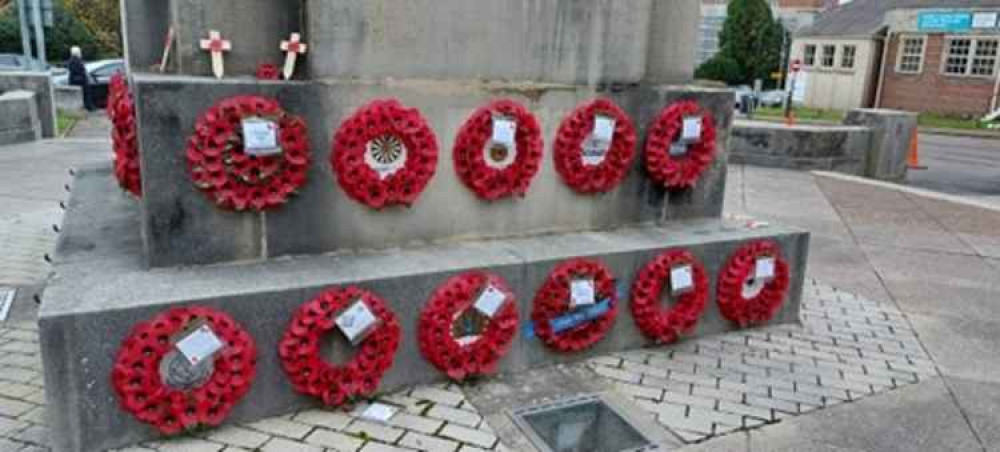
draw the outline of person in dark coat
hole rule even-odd
[[[69,84],[76,86],[80,86],[82,94],[84,108],[88,111],[95,111],[91,96],[90,83],[90,78],[87,72],[85,64],[82,58],[82,53],[80,47],[74,46],[71,49],[71,56],[67,63],[67,67],[69,72]]]

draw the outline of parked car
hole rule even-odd
[[[787,92],[783,90],[770,90],[761,92],[758,99],[761,105],[771,107],[778,107],[783,106],[787,96]]]
[[[37,62],[20,54],[4,53],[0,53],[0,72],[10,72],[35,70],[38,66]],[[48,64],[43,65],[43,70],[53,70],[52,66]]]
[[[125,71],[124,59],[110,59],[90,62],[84,65],[90,78],[91,92],[92,99],[95,105],[99,108],[105,108],[107,102],[108,88],[111,77],[117,73]],[[69,74],[65,72],[59,75],[54,75],[53,80],[54,85],[65,86],[69,85]]]

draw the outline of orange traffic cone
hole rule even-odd
[[[926,170],[928,167],[919,163],[919,149],[918,132],[915,128],[912,134],[910,146],[908,154],[908,168],[914,170]]]

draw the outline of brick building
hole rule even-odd
[[[697,56],[699,64],[709,59],[718,52],[719,45],[718,36],[727,15],[726,11],[729,0],[702,0],[702,17],[699,29],[699,47]],[[793,32],[811,24],[818,14],[836,1],[830,0],[770,0],[774,14],[781,19],[787,29]]]
[[[804,105],[818,108],[843,109],[862,107],[876,107],[967,116],[980,116],[1000,108],[1000,0],[855,0],[821,15],[815,23],[796,34],[792,52],[793,58],[803,61]]]

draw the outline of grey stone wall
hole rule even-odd
[[[918,117],[917,113],[894,110],[880,109],[856,109],[849,111],[844,121],[845,124],[869,127],[873,131],[871,149],[866,162],[865,176],[887,181],[902,181],[906,179],[908,170],[907,159],[912,140],[917,132],[918,122]]]
[[[0,145],[13,144],[41,139],[42,129],[38,114],[35,93],[28,91],[8,91],[0,95]]]
[[[130,71],[139,72],[147,71],[160,64],[167,35],[170,24],[170,1],[164,0],[155,1],[143,0],[121,0],[122,21],[125,56]],[[170,61],[176,64],[176,54]],[[177,69],[173,64],[170,68]]]
[[[419,314],[433,290],[451,276],[472,269],[487,269],[505,277],[517,297],[521,322],[528,322],[535,293],[554,266],[570,257],[590,257],[606,263],[622,286],[629,287],[639,268],[664,249],[687,247],[702,261],[711,276],[709,304],[695,334],[714,334],[733,328],[719,314],[715,301],[716,276],[730,255],[747,240],[770,237],[779,242],[792,270],[792,283],[784,304],[774,323],[797,322],[808,247],[808,233],[779,227],[752,229],[714,219],[671,223],[669,227],[627,228],[609,232],[578,233],[447,244],[389,251],[341,255],[325,255],[268,261],[264,263],[142,270],[140,259],[139,209],[114,183],[108,167],[78,170],[56,253],[55,275],[45,292],[39,315],[49,415],[57,451],[98,451],[151,437],[155,431],[119,409],[108,378],[119,346],[133,325],[172,307],[194,304],[210,306],[227,312],[251,333],[258,347],[257,376],[250,393],[234,410],[229,421],[242,422],[284,413],[316,403],[293,391],[278,361],[277,344],[297,306],[331,286],[358,285],[382,295],[399,318],[403,330],[402,343],[379,389],[385,392],[406,385],[444,380],[441,374],[422,358],[416,338]],[[586,359],[593,356],[648,345],[636,328],[624,299],[614,327],[596,347],[581,353],[555,354],[538,341],[519,334],[500,368],[505,372]]]
[[[476,239],[540,233],[606,229],[647,222],[720,216],[723,202],[729,125],[732,119],[732,96],[726,91],[674,86],[651,87],[641,86],[613,92],[584,87],[552,87],[544,85],[426,82],[293,84],[226,80],[220,83],[197,78],[135,76],[144,180],[144,235],[149,264],[155,267],[246,260],[343,250],[376,249],[454,239]],[[646,127],[664,106],[680,99],[696,99],[714,114],[719,123],[718,158],[694,190],[670,194],[650,182],[638,157],[626,180],[616,189],[600,196],[581,196],[569,189],[555,171],[551,151],[556,131],[563,118],[579,103],[599,96],[611,96],[630,116],[641,133],[636,155],[641,156]],[[307,118],[313,157],[308,183],[287,205],[266,214],[222,212],[191,184],[183,151],[199,114],[220,99],[237,94],[257,93],[276,97],[288,111]],[[332,135],[341,122],[367,101],[385,97],[395,98],[421,110],[436,133],[440,150],[437,173],[414,206],[375,211],[348,198],[334,179],[329,163]],[[542,166],[526,198],[488,203],[480,200],[459,181],[452,164],[451,151],[457,130],[474,109],[501,96],[524,103],[542,123],[545,148]]]
[[[50,74],[38,72],[5,72],[0,74],[0,91],[26,90],[35,93],[34,99],[37,117],[41,123],[42,138],[52,138],[56,136],[56,117],[54,101],[54,92]]]
[[[730,163],[805,170],[825,170],[838,171],[858,175],[864,175],[872,137],[872,131],[866,127],[800,125],[788,127],[781,124],[761,122],[738,121],[734,124],[730,146],[731,150],[729,159]]]

